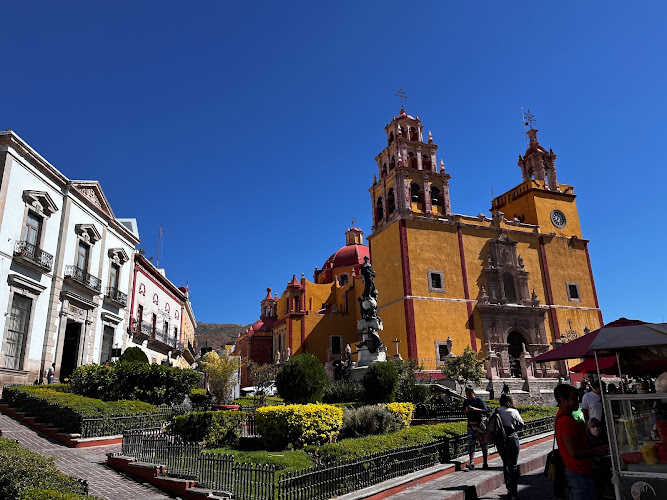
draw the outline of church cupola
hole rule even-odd
[[[432,133],[428,131],[428,141],[424,141],[423,126],[419,117],[413,117],[402,107],[398,116],[394,117],[390,123],[385,126],[387,145],[375,159],[377,163],[379,176],[375,178],[371,190],[374,232],[400,217],[423,217],[432,218],[445,217],[451,214],[449,191],[449,176],[442,167],[439,172],[436,154],[438,146],[434,143]]]
[[[531,127],[526,133],[529,140],[529,145],[524,156],[519,156],[518,166],[521,168],[523,180],[525,182],[531,179],[535,179],[544,182],[544,187],[553,191],[560,191],[557,181],[555,166],[555,162],[556,156],[551,149],[547,152],[545,148],[539,144],[537,137],[538,130]]]
[[[345,232],[346,240],[346,245],[363,245],[363,232],[360,228],[352,227]]]
[[[267,288],[267,295],[261,302],[261,312],[260,317],[261,319],[276,318],[277,314],[276,308],[277,298],[273,298],[271,295],[272,288]]]

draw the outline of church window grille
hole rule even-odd
[[[578,302],[582,299],[580,299],[579,287],[578,283],[572,282],[566,282],[567,291],[568,295],[568,300]]]
[[[429,292],[438,292],[442,293],[445,292],[444,277],[444,272],[439,270],[429,270],[427,271],[428,275],[428,282]]]
[[[340,274],[338,278],[339,284],[342,286],[348,283],[349,281],[349,277],[347,273],[342,273],[344,274]]]

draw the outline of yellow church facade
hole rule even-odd
[[[555,155],[538,144],[536,129],[528,130],[530,146],[519,160],[524,182],[492,200],[491,216],[469,216],[452,213],[449,200],[449,174],[435,166],[435,146],[430,135],[428,143],[421,141],[422,122],[403,111],[386,126],[387,146],[376,158],[378,173],[370,190],[373,206],[373,232],[369,238],[371,261],[377,276],[375,283],[379,291],[378,312],[386,326],[381,334],[384,344],[398,337],[402,357],[420,359],[428,370],[437,369],[449,355],[459,355],[468,344],[476,351],[493,354],[489,375],[497,377],[550,378],[557,375],[554,367],[527,363],[531,358],[549,349],[555,340],[570,339],[603,326],[586,241],[582,237],[573,187],[556,182]]]
[[[376,156],[377,170],[370,191],[373,215],[372,233],[364,246],[362,230],[352,227],[346,233],[346,245],[333,254],[314,274],[312,281],[294,276],[278,299],[271,299],[271,339],[269,358],[278,363],[303,352],[313,353],[326,365],[344,356],[348,343],[355,355],[358,341],[357,322],[361,319],[358,300],[364,288],[359,269],[367,255],[377,275],[378,311],[385,328],[379,333],[390,358],[397,347],[402,359],[417,359],[428,371],[437,371],[448,357],[461,354],[466,346],[491,357],[486,374],[490,379],[553,379],[564,372],[564,366],[530,363],[532,358],[550,349],[555,341],[569,340],[603,326],[587,245],[580,227],[574,188],[557,182],[554,153],[540,145],[535,129],[528,130],[529,147],[519,159],[522,180],[516,187],[492,200],[490,214],[473,216],[452,213],[449,189],[450,176],[437,161],[437,149],[430,132],[424,141],[421,121],[402,110],[385,128],[387,146]],[[242,338],[254,335],[250,330]]]

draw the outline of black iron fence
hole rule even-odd
[[[92,418],[82,418],[81,421],[80,433],[82,438],[107,436],[123,434],[126,429],[138,429],[160,427],[170,422],[174,416],[183,414],[188,411],[186,407],[175,406],[177,407],[159,407],[158,411],[148,413],[140,414],[116,416],[112,417],[108,416]]]
[[[445,463],[467,452],[467,436],[463,434],[452,436],[444,436],[429,442],[354,459],[336,461],[296,471],[283,472],[276,470],[274,466],[234,462],[233,456],[205,453],[200,443],[187,443],[177,437],[162,434],[159,428],[126,430],[123,435],[122,453],[141,461],[165,466],[169,475],[197,480],[201,486],[231,493],[237,500],[304,500],[327,499],[354,491],[397,477],[430,467],[439,463]],[[553,431],[553,417],[546,417],[528,422],[519,436],[525,437]]]
[[[51,271],[53,262],[53,255],[50,254],[44,251],[35,245],[26,241],[16,241],[14,251],[14,255],[30,261],[32,262],[44,270]]]
[[[465,420],[466,417],[462,409],[462,405],[432,404],[417,404],[414,411],[413,422],[416,423],[420,423],[420,421],[437,421],[444,422],[448,421]]]
[[[65,267],[65,277],[77,282],[95,291],[100,292],[101,290],[101,280],[98,278],[92,275],[85,270],[73,265],[69,265]]]

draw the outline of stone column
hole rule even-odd
[[[416,149],[417,161],[417,169],[419,170],[423,170],[422,157],[422,152],[421,147],[419,147]]]

